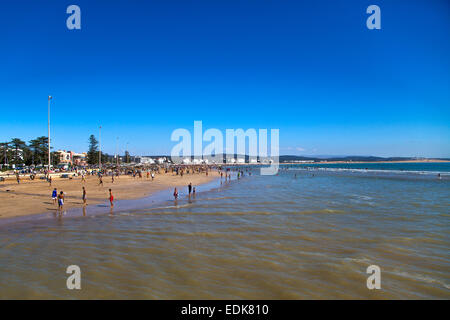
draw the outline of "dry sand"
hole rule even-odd
[[[109,194],[109,189],[111,188],[115,200],[126,199],[135,199],[147,196],[157,191],[175,187],[184,188],[191,182],[195,186],[209,182],[218,177],[218,173],[214,171],[210,171],[207,177],[205,173],[197,174],[190,174],[181,176],[170,173],[155,174],[155,178],[152,182],[151,176],[148,180],[145,173],[142,178],[123,175],[115,179],[114,183],[111,182],[111,177],[107,176],[103,178],[103,186],[99,186],[98,179],[96,176],[86,176],[86,182],[81,182],[81,177],[77,177],[72,179],[53,177],[51,186],[44,180],[36,180],[32,181],[27,177],[22,177],[19,185],[14,176],[4,182],[0,182],[0,219],[26,215],[56,211],[57,206],[53,204],[51,197],[53,188],[57,188],[58,192],[64,191],[65,195],[65,209],[83,206],[82,197],[82,186],[85,186],[87,195],[87,205],[108,202]]]

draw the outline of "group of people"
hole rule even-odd
[[[65,193],[61,190],[58,194],[58,192],[57,188],[54,188],[51,195],[52,199],[54,205],[58,204],[58,212],[62,213],[63,212],[65,197]],[[83,185],[82,190],[82,195],[83,207],[87,206],[87,194],[86,189]],[[113,208],[114,206],[114,197],[112,193],[112,189],[109,189],[109,197],[110,207]]]
[[[192,183],[189,183],[187,187],[188,187],[188,195],[190,199],[191,195],[195,196],[196,190],[196,188],[192,186]],[[175,200],[179,199],[178,198],[178,194],[179,196],[177,188],[175,187],[173,195]]]
[[[172,166],[171,168],[171,172],[176,175],[180,175],[182,178],[184,174],[198,174],[205,173],[207,177],[210,169],[208,166],[204,165],[193,165],[191,166]],[[167,170],[166,168],[166,172],[167,174]]]
[[[62,213],[64,205],[65,195],[63,191],[61,190],[58,195],[57,188],[54,188],[52,192],[52,200],[54,205],[57,204],[58,206],[58,212]],[[84,190],[84,187],[83,188]]]

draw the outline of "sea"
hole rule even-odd
[[[269,176],[260,175],[260,166],[230,167],[231,179],[218,178],[213,182],[196,187],[196,194],[188,198],[187,187],[180,188],[180,198],[175,202],[169,189],[143,199],[118,201],[113,211],[105,204],[70,210],[59,216],[51,213],[8,221],[0,221],[0,299],[450,299],[450,163],[350,163],[346,164],[303,164],[281,165],[277,175]],[[68,289],[67,282],[71,274],[69,266],[79,266],[81,289]],[[379,290],[370,285],[373,266],[378,267]]]

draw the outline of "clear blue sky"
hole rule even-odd
[[[52,131],[54,147],[85,152],[89,134],[98,135],[98,125],[102,125],[102,139],[105,152],[114,153],[117,136],[122,153],[128,141],[131,154],[168,154],[175,143],[170,141],[170,132],[179,127],[191,129],[195,120],[202,120],[204,128],[280,128],[281,154],[309,154],[450,157],[450,5],[448,0],[387,1],[218,0],[110,1],[16,0],[2,2],[0,13],[0,107],[0,142],[16,137],[28,140],[47,133],[47,94],[53,95]],[[66,9],[71,3],[81,7],[81,30],[71,31],[66,28]],[[368,30],[366,9],[371,3],[381,7],[381,30]]]

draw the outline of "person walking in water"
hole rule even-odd
[[[57,188],[54,188],[53,193],[52,191],[52,196],[53,204],[56,205],[57,203]]]
[[[82,195],[83,205],[85,206],[87,205],[86,201],[87,201],[86,195],[86,191],[84,185],[82,188]]]
[[[175,187],[173,195],[175,200],[177,200],[178,196],[178,192],[176,187]]]
[[[58,209],[60,213],[62,212],[64,204],[64,195],[63,191],[60,191],[60,192],[57,198],[58,198]]]
[[[188,192],[190,197],[192,190],[192,183],[189,183],[188,188]]]
[[[112,190],[110,188],[109,191],[109,195],[110,205],[112,209],[114,206],[114,202],[113,204],[114,198],[112,194]]]

